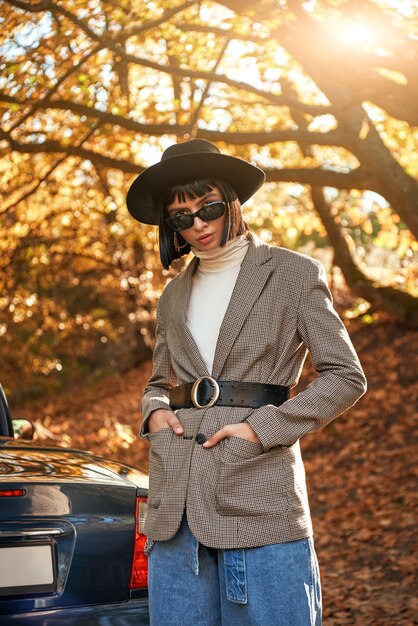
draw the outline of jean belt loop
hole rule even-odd
[[[193,573],[197,576],[199,575],[199,543],[195,537],[190,533],[189,542],[188,540],[187,548],[188,552],[187,557],[187,561],[188,565]]]
[[[225,572],[226,590],[228,600],[236,603],[243,604],[247,604],[247,586],[245,560],[245,549],[230,549],[226,550],[223,550],[223,556]]]

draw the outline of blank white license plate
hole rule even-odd
[[[51,543],[42,545],[8,546],[0,547],[0,595],[21,594],[33,592],[52,591],[54,588],[54,577],[53,554]]]

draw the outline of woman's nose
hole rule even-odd
[[[200,230],[206,226],[207,222],[203,221],[200,217],[196,216],[194,218],[194,227],[196,230]]]

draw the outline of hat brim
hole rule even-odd
[[[129,213],[137,220],[143,223],[154,225],[158,224],[158,201],[162,193],[171,186],[205,178],[216,178],[230,184],[236,192],[241,203],[242,204],[250,198],[264,182],[265,174],[261,169],[239,158],[219,153],[198,152],[170,157],[144,170],[134,181],[129,188],[127,196],[127,205]]]

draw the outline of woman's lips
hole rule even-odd
[[[213,234],[211,233],[209,233],[197,239],[201,243],[208,243],[211,239],[213,236]]]

